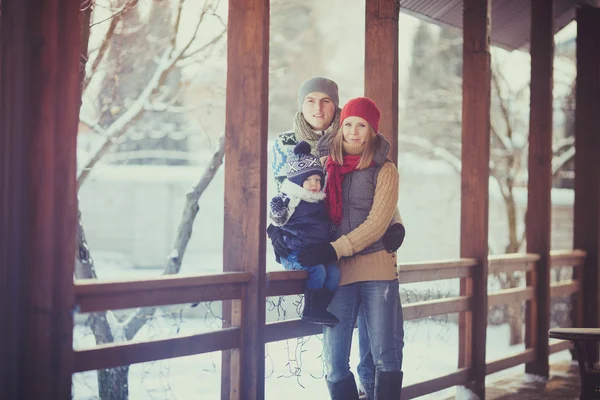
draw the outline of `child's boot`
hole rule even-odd
[[[305,302],[302,316],[302,320],[311,323],[330,326],[336,325],[339,321],[335,316],[327,311],[327,307],[331,299],[327,300],[328,296],[324,293],[325,289],[306,289],[304,296]]]
[[[333,292],[326,289],[320,289],[316,291],[313,306],[313,310],[319,322],[324,325],[332,326],[336,325],[340,321],[334,315],[327,311],[327,308],[331,301],[333,297]]]

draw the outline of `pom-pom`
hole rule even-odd
[[[311,147],[310,144],[305,141],[301,141],[295,146],[294,150],[294,154],[298,155],[301,154],[309,155],[311,151]]]

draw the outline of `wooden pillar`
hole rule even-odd
[[[365,47],[365,68],[364,91],[366,96],[374,100],[381,112],[380,131],[391,144],[389,156],[396,165],[398,158],[398,78],[399,74],[398,67],[398,40],[399,32],[398,23],[400,4],[398,0],[366,0]]]
[[[598,38],[600,38],[600,9],[582,5],[577,11],[577,64],[575,130],[575,190],[574,213],[574,248],[585,250],[587,255],[582,272],[584,276],[576,276],[582,283],[581,303],[575,304],[574,311],[581,307],[583,317],[576,322],[584,327],[600,327],[599,295],[600,291],[600,260],[599,256],[600,236],[600,157],[600,86],[600,53],[598,49]]]
[[[548,331],[550,327],[550,264],[549,255],[551,244],[551,204],[552,170],[553,92],[554,29],[553,1],[543,0],[531,0],[531,36],[530,44],[531,66],[530,101],[530,123],[528,165],[528,202],[526,218],[527,253],[539,254],[540,258],[536,265],[536,269],[527,274],[527,285],[535,287],[535,298],[527,303],[526,320],[526,348],[534,348],[536,356],[535,361],[526,364],[526,372],[549,377],[549,350]]]
[[[460,287],[461,295],[473,297],[472,311],[460,313],[459,320],[459,367],[470,367],[472,373],[468,388],[481,398],[485,399],[485,387],[486,363],[485,359],[487,319],[488,231],[489,164],[490,156],[490,104],[491,82],[490,55],[490,0],[464,0],[463,41],[463,88],[462,121],[461,218],[461,233],[460,256],[478,259],[472,278],[461,279]]]
[[[73,290],[76,215],[76,139],[79,104],[79,0],[2,0],[0,4],[0,184],[0,335],[2,374],[0,385],[0,399],[66,399],[71,397],[71,369],[74,295]]]
[[[231,399],[264,399],[265,346],[264,342],[266,287],[266,220],[268,108],[269,26],[269,0],[229,0],[228,33],[228,62],[226,100],[225,194],[225,214],[223,259],[225,271],[249,271],[254,276],[243,292],[241,301],[233,302],[231,309],[231,325],[241,327],[241,346],[224,357],[222,384],[222,398],[226,398],[228,389]]]

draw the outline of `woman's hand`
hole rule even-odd
[[[400,248],[404,240],[405,236],[405,229],[403,225],[399,223],[395,223],[388,228],[382,240],[386,249],[390,253],[394,252],[399,248]]]
[[[298,258],[298,262],[305,267],[309,267],[317,265],[326,264],[337,261],[337,254],[335,250],[331,244],[327,243],[313,245],[305,249],[299,253]]]

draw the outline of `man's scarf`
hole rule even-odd
[[[297,141],[297,142],[304,141],[308,142],[311,147],[311,154],[316,155],[317,143],[321,137],[331,132],[338,132],[340,125],[340,115],[341,111],[338,107],[335,112],[333,120],[330,126],[324,131],[316,131],[308,124],[301,111],[296,112],[293,123],[293,128]]]

